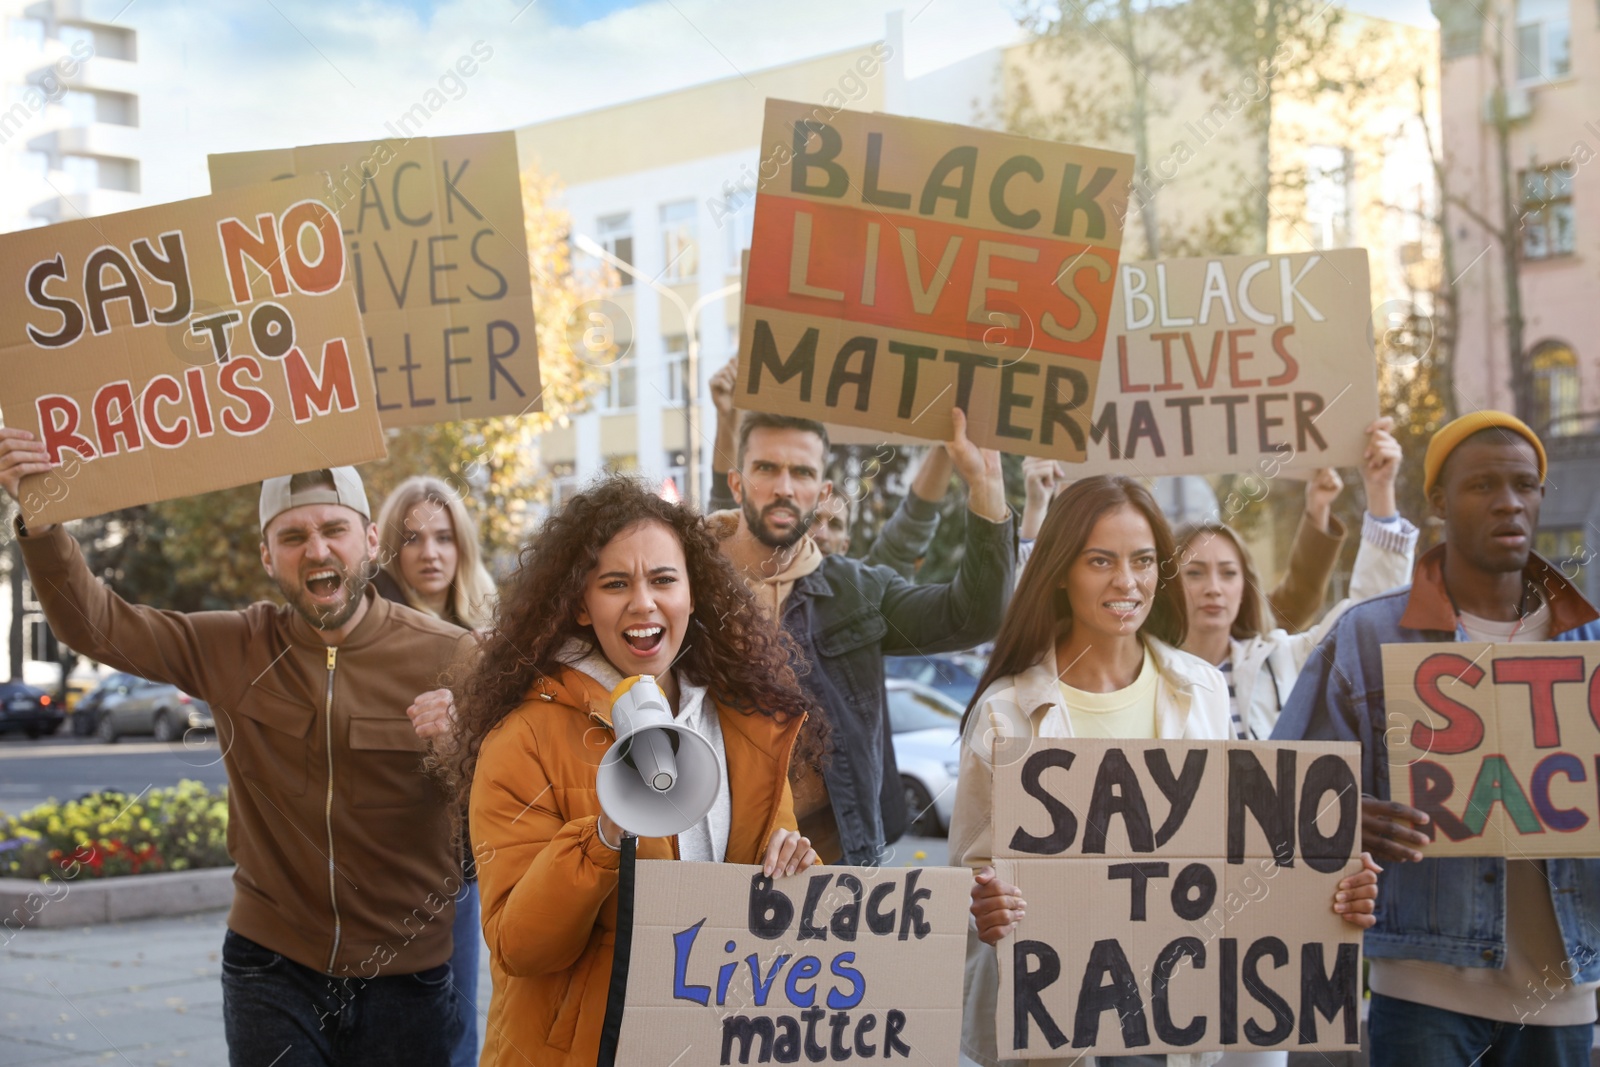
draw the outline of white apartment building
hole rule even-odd
[[[139,33],[125,22],[113,21],[116,8],[72,0],[0,0],[0,190],[0,232],[127,210],[144,205],[141,153],[140,86],[145,75],[139,64]]]

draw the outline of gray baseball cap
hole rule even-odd
[[[291,508],[314,504],[333,504],[346,506],[370,521],[370,508],[361,478],[353,467],[343,466],[268,479],[262,482],[259,509],[261,530],[263,534],[271,520]]]

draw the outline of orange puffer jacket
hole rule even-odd
[[[483,926],[494,981],[482,1065],[592,1066],[596,1060],[612,967],[619,855],[598,840],[597,766],[614,739],[610,721],[610,692],[583,672],[568,668],[534,686],[527,701],[484,737],[471,791],[470,824],[479,874]],[[738,863],[758,863],[775,828],[796,829],[787,769],[802,721],[741,714],[718,704],[733,804],[725,860]],[[676,838],[640,838],[636,849],[639,859],[676,859]]]

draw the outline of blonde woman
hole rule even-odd
[[[492,621],[495,597],[494,583],[482,562],[478,530],[459,495],[443,479],[416,475],[402,482],[389,496],[379,512],[380,570],[373,583],[380,595],[475,632],[484,631]],[[464,1024],[459,1041],[452,1050],[451,1067],[470,1067],[478,1062],[478,1036],[476,999],[480,937],[479,891],[469,845],[463,856],[463,885],[457,897],[451,965],[457,1012]]]
[[[482,562],[478,531],[460,496],[440,478],[416,475],[402,482],[387,498],[379,514],[381,573],[375,581],[382,595],[474,631],[486,628],[492,618],[495,594],[494,583]]]

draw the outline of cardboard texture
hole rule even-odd
[[[229,189],[316,171],[320,179],[318,194],[339,216],[346,239],[384,426],[394,427],[542,411],[535,323],[515,137],[509,132],[446,137],[347,143],[209,156],[213,189]]]
[[[1600,808],[1595,784],[1600,775],[1600,642],[1492,643],[1389,644],[1382,647],[1388,727],[1385,731],[1390,798],[1428,812],[1433,841],[1422,850],[1429,856],[1497,856],[1532,859],[1600,856]]]
[[[957,1065],[962,1003],[962,980],[971,876],[965,869],[826,867],[772,882],[754,865],[640,861],[637,867],[635,920],[626,1004],[615,1062],[626,1067],[898,1059],[937,1067]]]
[[[1247,473],[1266,478],[1328,466],[1359,466],[1365,446],[1364,428],[1378,416],[1377,363],[1368,334],[1372,307],[1366,250],[1345,249],[1287,255],[1254,255],[1128,262],[1121,264],[1092,422],[1083,411],[1088,456],[1076,476],[1113,472],[1138,477],[1185,474]]]
[[[821,119],[809,105],[769,99],[762,134],[762,167],[741,325],[741,370],[735,392],[737,406],[929,440],[949,440],[953,405],[968,411],[970,437],[984,447],[1082,460],[1087,416],[1073,415],[1095,397],[1122,237],[1132,160],[1128,155],[924,120],[842,111]]]
[[[1018,886],[1030,907],[1014,932],[995,946],[1001,970],[996,1029],[1002,1059],[1179,1052],[1354,1049],[1359,1043],[1361,932],[1331,911],[1338,881],[1359,869],[1359,745],[1309,742],[1043,740],[1010,738],[996,742],[994,791],[995,867],[1000,878]]]
[[[319,199],[320,182],[306,178],[0,236],[0,406],[7,424],[41,437],[61,468],[21,482],[23,521],[43,525],[252,482],[278,475],[381,458],[386,454],[350,268],[336,218]]]

